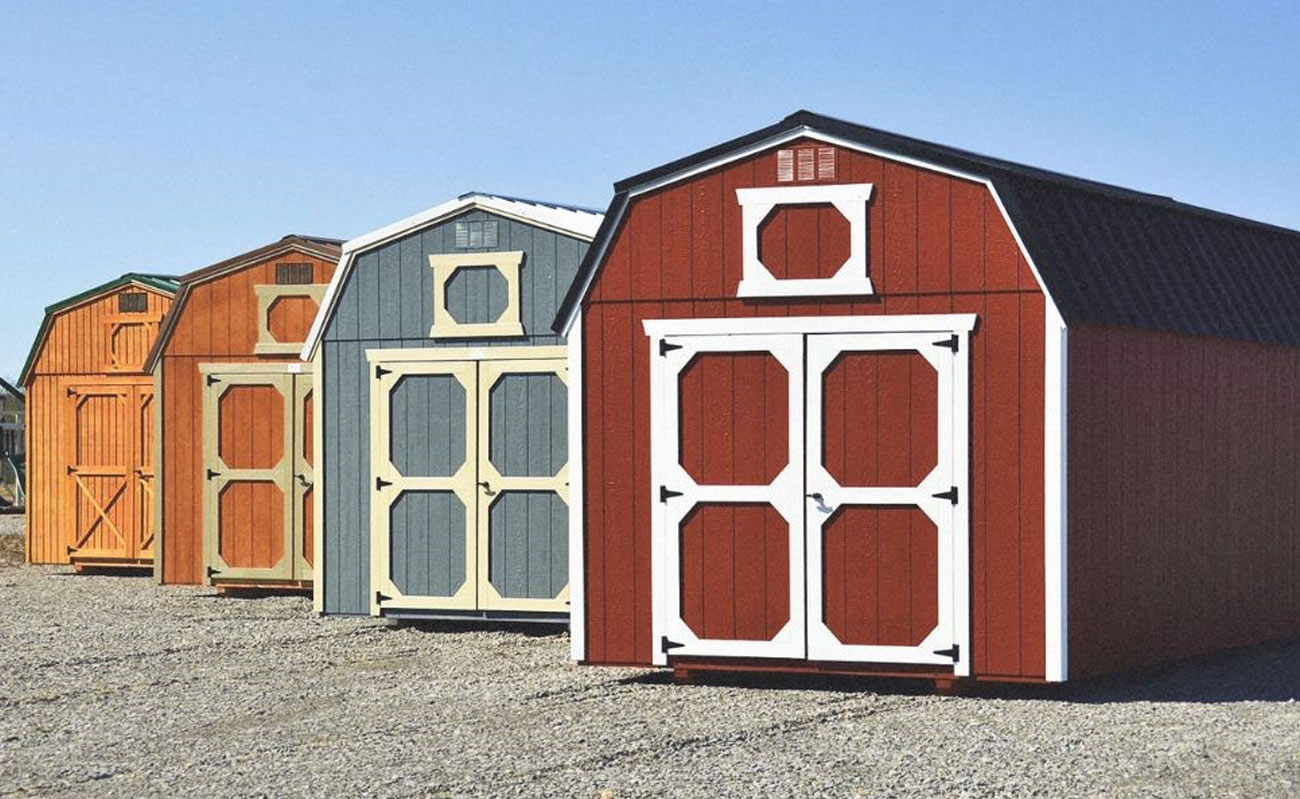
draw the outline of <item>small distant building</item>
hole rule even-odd
[[[24,434],[25,400],[23,391],[0,378],[0,457],[11,456],[21,456],[24,451]]]

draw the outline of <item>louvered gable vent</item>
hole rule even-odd
[[[496,248],[498,244],[498,222],[493,220],[486,221],[464,221],[456,223],[455,232],[455,247],[460,248]]]
[[[777,153],[777,181],[781,183],[835,180],[835,149],[829,146],[780,149]]]

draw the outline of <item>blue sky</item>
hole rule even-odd
[[[293,232],[349,238],[473,189],[604,207],[615,180],[777,120],[801,108],[1300,228],[1300,12],[1293,3],[998,3],[906,4],[782,2],[682,3],[34,3],[0,1],[0,376],[16,377],[46,305],[127,271],[184,273]]]

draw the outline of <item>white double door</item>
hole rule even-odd
[[[652,350],[652,423],[665,433],[652,440],[654,626],[658,664],[676,655],[932,665],[970,674],[967,455],[968,339],[973,316],[856,319],[863,329],[817,332],[818,320],[810,320],[809,332],[706,334],[694,322],[647,322]]]

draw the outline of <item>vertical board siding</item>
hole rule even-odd
[[[163,458],[159,488],[163,503],[162,524],[163,548],[162,581],[170,584],[200,584],[203,580],[203,383],[199,364],[275,362],[299,364],[296,354],[261,356],[253,354],[258,338],[256,285],[276,285],[276,263],[287,261],[312,264],[312,283],[328,283],[336,266],[335,262],[299,251],[276,256],[192,285],[157,366],[162,370]],[[259,537],[283,531],[279,516]],[[230,435],[253,435],[252,427],[231,426]],[[265,547],[283,546],[267,538],[258,545]],[[301,317],[311,324],[309,310],[300,308]],[[276,401],[291,402],[291,397]]]
[[[369,428],[370,413],[367,350],[379,348],[453,348],[507,346],[555,346],[565,342],[550,329],[555,313],[588,247],[588,242],[474,209],[358,255],[347,279],[342,283],[336,307],[323,332],[321,350],[324,385],[324,465],[326,477],[322,525],[325,569],[324,611],[329,614],[367,614],[369,610],[370,505]],[[433,322],[433,287],[428,255],[513,250],[526,252],[520,273],[520,314],[525,336],[500,339],[430,339]],[[546,446],[529,441],[521,454],[510,453],[527,461],[523,468],[542,469],[541,462],[555,459],[555,446],[566,447],[567,420],[563,411],[548,421],[551,430]],[[498,221],[498,242],[495,248],[456,248],[455,222]],[[480,275],[458,287],[450,303],[469,303],[471,290],[477,291],[486,280]],[[489,316],[505,299],[479,293],[473,313]],[[553,540],[550,561],[567,569],[567,548],[562,554]],[[527,404],[521,424],[533,425],[530,414],[542,412]],[[529,591],[540,590],[541,577],[528,574]],[[456,313],[471,313],[468,304]]]
[[[140,370],[158,329],[158,321],[172,305],[172,296],[155,290],[132,285],[119,287],[53,314],[43,342],[32,363],[26,389],[27,426],[25,447],[27,460],[26,557],[28,563],[68,564],[68,548],[75,543],[78,530],[86,530],[96,514],[67,471],[79,455],[107,464],[125,465],[125,478],[88,477],[83,480],[98,499],[107,500],[125,480],[128,484],[108,513],[126,540],[125,545],[110,531],[98,527],[84,549],[117,550],[136,559],[150,556],[135,543],[148,538],[141,521],[153,521],[139,511],[146,500],[133,470],[149,465],[153,452],[139,452],[131,438],[144,397],[152,391],[153,380]],[[125,403],[105,405],[99,400],[90,401],[100,412],[84,408],[80,421],[73,416],[68,389],[111,385],[128,394]],[[118,314],[119,294],[145,292],[146,308],[139,318],[155,320],[150,325],[119,330],[115,349],[110,334],[113,319],[130,320],[136,314]],[[109,352],[116,351],[116,366]]]
[[[1043,467],[1044,298],[988,190],[982,185],[848,150],[836,150],[838,182],[870,182],[876,186],[868,210],[868,259],[876,294],[872,297],[744,300],[735,297],[741,273],[741,233],[737,186],[777,186],[774,152],[764,152],[635,198],[583,303],[585,447],[584,451],[586,659],[591,662],[648,664],[651,659],[650,530],[648,342],[640,324],[647,318],[975,313],[980,319],[971,341],[971,438],[970,443],[973,667],[977,675],[1040,679],[1044,674]],[[785,265],[796,251],[800,270],[812,269],[808,247],[820,254],[839,246],[840,227],[818,222],[815,233],[796,247],[795,218],[785,214],[786,231],[768,231],[771,248],[784,239]],[[900,621],[889,636],[911,636],[911,621]],[[728,407],[710,407],[712,416],[731,412]]]
[[[1072,328],[1069,337],[1069,665],[1072,678],[1132,669],[1160,661],[1296,635],[1300,629],[1300,552],[1297,547],[1300,419],[1293,390],[1300,373],[1300,358],[1292,348],[1087,325]]]

